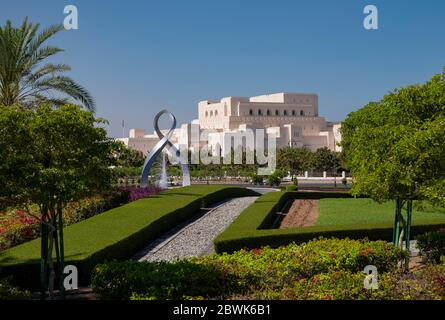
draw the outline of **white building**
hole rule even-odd
[[[175,129],[171,141],[176,145],[186,145],[193,150],[207,143],[212,146],[218,145],[223,146],[225,135],[248,130],[265,129],[267,133],[277,138],[277,148],[282,148],[286,146],[297,147],[306,147],[314,151],[325,146],[332,150],[340,151],[338,144],[341,139],[340,130],[341,123],[328,122],[318,115],[318,98],[317,94],[299,93],[278,93],[247,98],[243,97],[227,97],[217,101],[201,101],[198,105],[198,119],[193,121],[189,124],[184,124],[179,128]],[[129,137],[121,139],[128,147],[141,151],[146,154],[151,150],[158,140],[157,134],[148,135],[144,129],[131,129]],[[193,139],[193,133],[200,133],[204,131],[212,131],[204,142],[201,136],[199,143]]]

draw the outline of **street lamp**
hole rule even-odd
[[[337,167],[336,158],[334,160],[334,187],[336,190],[337,186],[336,177],[337,171]],[[334,152],[335,158],[336,156],[336,144],[335,133],[333,134],[334,144]]]

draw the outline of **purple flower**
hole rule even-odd
[[[153,186],[150,186],[146,187],[142,187],[144,188],[138,187],[129,187],[123,188],[123,190],[128,192],[129,194],[129,202],[131,202],[144,198],[148,197],[151,195],[156,194],[163,190],[161,188]]]

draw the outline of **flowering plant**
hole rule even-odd
[[[137,187],[133,186],[131,187],[127,187],[120,189],[127,192],[128,192],[129,202],[135,201],[144,198],[148,197],[154,194],[158,193],[164,189],[161,189],[161,188],[153,186],[141,187]]]
[[[143,188],[131,187],[114,189],[104,194],[91,196],[80,200],[68,203],[63,211],[63,218],[65,226],[73,224],[129,202],[144,198],[162,191],[162,189],[152,186]],[[0,212],[0,251],[34,239],[40,236],[40,217],[32,213],[34,208],[30,207],[28,211],[20,209],[13,209],[6,212]]]

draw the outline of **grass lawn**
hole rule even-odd
[[[379,204],[370,199],[332,199],[327,198],[319,200],[319,217],[315,226],[330,226],[375,223],[391,223],[394,221],[395,207],[395,202],[388,202],[381,204]],[[436,209],[430,208],[426,212],[416,210],[414,204],[413,215],[413,222],[420,222],[423,220],[445,222],[445,212]]]

